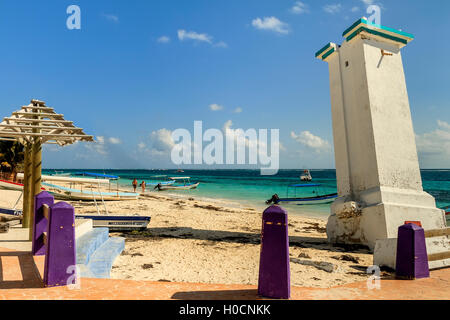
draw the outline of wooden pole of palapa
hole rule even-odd
[[[33,199],[31,191],[31,168],[32,164],[31,155],[31,147],[29,143],[26,142],[24,152],[24,178],[23,185],[24,183],[23,200],[23,220],[22,224],[23,228],[30,228],[32,224],[30,211],[32,206],[31,203]]]
[[[33,225],[35,208],[34,207],[34,197],[41,192],[41,180],[42,158],[42,150],[41,139],[38,135],[31,139],[33,141],[31,154],[32,158],[31,173],[31,197],[30,205],[31,203],[30,215],[29,213],[30,218],[29,239],[32,240],[33,238]],[[40,129],[33,129],[33,133],[40,133]],[[34,112],[39,113],[39,110],[34,110]],[[39,119],[39,115],[34,118]],[[34,105],[37,106],[37,103]]]

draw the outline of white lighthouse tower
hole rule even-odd
[[[425,230],[446,228],[445,213],[436,207],[435,199],[423,190],[419,165],[401,54],[400,50],[415,38],[411,34],[368,22],[366,18],[361,18],[343,33],[344,41],[341,46],[330,43],[316,53],[316,57],[329,63],[331,100],[336,169],[339,197],[333,204],[327,226],[328,241],[335,243],[359,243],[374,248],[377,240],[397,237],[398,227],[408,221],[420,221]]]

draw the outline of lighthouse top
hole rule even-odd
[[[346,42],[350,42],[360,34],[368,38],[390,43],[396,45],[400,49],[407,45],[411,41],[415,38],[413,35],[405,32],[373,23],[363,16],[343,32],[343,36]],[[334,43],[329,43],[315,54],[315,57],[324,61],[338,50],[339,46]]]

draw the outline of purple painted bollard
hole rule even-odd
[[[33,226],[32,249],[32,255],[46,255],[46,248],[44,242],[44,232],[47,232],[47,228],[48,220],[44,217],[43,206],[44,204],[50,206],[54,204],[54,197],[46,191],[43,191],[34,197],[34,217]]]
[[[264,211],[262,221],[261,246],[259,275],[258,286],[258,294],[264,297],[282,299],[290,299],[290,276],[289,253],[288,222],[287,211],[278,205],[272,205]]]
[[[44,284],[49,287],[54,286],[63,286],[67,284],[69,279],[73,274],[68,267],[76,265],[75,223],[75,216],[74,209],[69,203],[62,202],[51,205],[48,224],[47,241],[44,274]]]
[[[424,229],[415,224],[406,224],[399,227],[398,232],[396,264],[396,274],[397,278],[410,279],[429,278],[429,273],[428,257],[427,253]]]

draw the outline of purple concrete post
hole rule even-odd
[[[290,299],[290,279],[289,248],[288,225],[288,220],[287,211],[278,205],[272,205],[263,212],[262,222],[261,245],[259,274],[258,287],[258,294],[264,297],[280,299]]]
[[[76,265],[75,223],[75,215],[74,208],[69,204],[64,202],[60,202],[50,206],[50,211],[47,246],[47,253],[45,258],[44,279],[45,286],[62,286],[67,285],[68,279],[73,275],[73,271],[68,270],[68,267]]]
[[[44,216],[42,208],[44,204],[50,206],[54,204],[54,197],[46,191],[43,191],[34,197],[34,219],[32,227],[33,228],[32,247],[32,255],[46,255],[46,249],[44,243],[44,239],[43,234],[47,231],[47,227],[48,221]]]
[[[428,257],[427,253],[424,229],[415,224],[406,224],[399,227],[398,232],[396,266],[396,274],[397,278],[410,279],[429,278],[429,273]]]

